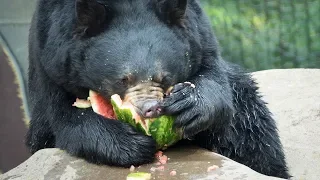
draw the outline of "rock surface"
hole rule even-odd
[[[261,93],[267,102],[277,121],[290,170],[295,179],[317,179],[320,175],[318,169],[320,166],[320,129],[320,70],[304,69],[293,69],[291,70],[270,70],[253,73],[253,76],[259,84]],[[56,149],[45,149],[38,152],[22,164],[8,172],[0,176],[0,180],[45,180],[58,179],[62,180],[93,179],[126,179],[126,176],[130,173],[129,169],[93,165],[82,160],[70,156],[63,151]],[[262,175],[254,171],[249,168],[217,154],[194,147],[183,148],[185,150],[180,151],[176,148],[170,149],[165,153],[170,159],[166,165],[164,171],[157,171],[151,174],[156,179],[259,179],[279,179]],[[150,167],[157,167],[155,163],[135,168],[136,171],[150,172]],[[220,168],[208,173],[207,168],[212,165],[216,165]],[[177,176],[169,176],[170,170],[176,170]]]
[[[56,179],[65,180],[80,180],[84,179],[97,180],[103,179],[118,180],[125,180],[127,176],[130,172],[129,168],[112,168],[104,166],[99,166],[87,163],[83,160],[72,157],[63,151],[56,149],[45,149],[38,152],[19,166],[0,177],[1,180],[52,180]],[[211,180],[216,178],[221,179],[266,179],[279,179],[262,175],[252,170],[245,166],[217,154],[195,147],[187,147],[182,152],[176,148],[174,148],[165,153],[170,159],[166,165],[164,165],[164,171],[156,171],[152,173],[152,177],[156,179],[180,179],[186,179]],[[150,169],[153,167],[159,167],[154,163],[135,168],[135,172],[146,172],[151,173]],[[218,169],[208,173],[207,168],[212,165],[216,165],[220,167]],[[177,175],[173,176],[169,176],[172,170],[176,171]]]
[[[273,114],[277,122],[280,135],[285,151],[290,171],[294,178],[294,179],[305,180],[318,180],[320,176],[320,122],[320,69],[294,69],[286,70],[281,69],[277,70],[267,70],[254,73],[254,76],[259,84],[261,94],[264,95],[264,99],[269,103],[268,106]]]

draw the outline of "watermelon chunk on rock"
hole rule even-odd
[[[149,173],[141,172],[137,172],[135,173],[131,173],[127,176],[126,180],[150,180],[151,178],[151,174]]]
[[[172,116],[163,115],[157,118],[153,118],[145,119],[139,116],[136,112],[133,106],[130,102],[124,101],[121,98],[118,94],[112,95],[110,101],[107,100],[96,92],[90,90],[88,100],[83,100],[77,99],[73,106],[80,108],[87,108],[92,107],[93,111],[107,118],[112,119],[116,119],[129,124],[145,135],[152,136],[157,144],[157,149],[161,149],[163,150],[170,146],[175,144],[178,141],[182,139],[182,133],[181,129],[175,129],[173,126],[174,121],[174,117]]]

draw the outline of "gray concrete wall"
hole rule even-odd
[[[36,2],[36,0],[1,0],[0,5],[0,24],[28,24],[30,21]]]
[[[27,128],[25,121],[28,121],[29,116],[28,107],[26,101],[26,88],[27,80],[28,58],[28,50],[27,45],[29,24],[36,4],[36,0],[0,0],[0,93],[0,158],[0,174],[7,171],[25,161],[30,155],[24,145],[24,138]],[[23,104],[23,110],[19,107]],[[18,81],[18,85],[14,83]]]
[[[19,82],[21,90],[24,106],[27,116],[29,115],[26,102],[25,89],[27,81],[27,77],[28,61],[27,62],[28,54],[28,50],[27,46],[28,34],[29,26],[34,9],[36,4],[36,0],[1,0],[0,5],[0,44],[3,48],[9,59],[13,64],[18,76],[17,78]]]

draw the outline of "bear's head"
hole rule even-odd
[[[201,49],[201,35],[197,22],[198,13],[203,13],[200,11],[195,11],[196,4],[192,8],[190,3],[197,3],[192,0],[122,0],[114,1],[82,0],[77,0],[75,6],[75,15],[74,38],[79,56],[70,57],[79,64],[73,66],[78,68],[77,79],[81,80],[80,86],[85,88],[94,90],[108,97],[114,94],[119,94],[122,98],[130,100],[131,102],[143,116],[153,116],[157,115],[156,107],[163,97],[164,93],[172,86],[177,83],[185,81],[196,73],[200,67],[201,60],[203,51]]]

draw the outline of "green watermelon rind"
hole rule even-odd
[[[136,173],[131,173],[127,176],[127,180],[130,179],[136,179],[147,180],[151,179],[151,173],[141,172],[134,172]]]
[[[149,127],[149,132],[157,141],[157,143],[159,147],[164,148],[168,147],[174,144],[179,140],[182,138],[180,129],[177,129],[173,128],[174,121],[174,117],[172,116],[163,115],[155,120]]]
[[[149,136],[152,136],[155,141],[156,141],[157,145],[157,149],[165,149],[168,147],[173,145],[178,141],[182,139],[182,133],[180,129],[177,129],[173,128],[173,126],[175,118],[173,116],[163,115],[157,118],[151,119],[146,119],[145,121],[148,128],[149,129],[145,129],[140,123],[136,123],[135,119],[134,119],[130,109],[120,109],[113,99],[111,99],[111,103],[112,105],[117,119],[121,121],[129,124],[142,133]]]
[[[127,123],[131,125],[135,128],[137,128],[137,124],[135,122],[135,120],[134,120],[131,112],[130,109],[120,109],[114,101],[115,100],[111,100],[111,103],[117,119],[123,122]]]
[[[142,133],[146,135],[150,135],[148,136],[152,135],[148,133],[143,127],[140,123],[137,123],[136,125],[136,129]]]

